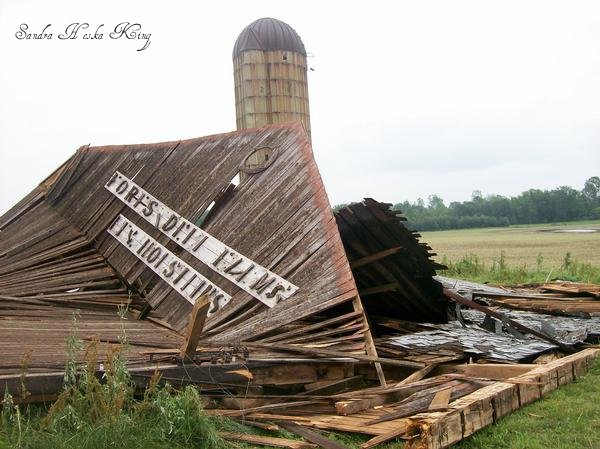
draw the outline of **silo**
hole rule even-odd
[[[306,50],[300,37],[296,31],[284,22],[271,18],[263,18],[255,21],[246,27],[237,38],[233,52],[237,130],[299,120],[301,120],[310,138],[310,123],[307,78]]]

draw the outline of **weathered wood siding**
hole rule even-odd
[[[0,248],[13,257],[5,258],[6,283],[0,293],[47,294],[50,280],[46,279],[38,285],[33,284],[25,291],[15,291],[11,281],[19,276],[18,271],[45,258],[29,259],[40,251],[54,251],[54,246],[68,244],[70,253],[54,252],[48,257],[89,250],[89,257],[98,258],[98,280],[86,280],[92,273],[82,269],[72,284],[56,280],[58,293],[67,294],[65,286],[76,288],[82,281],[104,283],[122,295],[129,289],[152,309],[149,316],[180,332],[186,328],[192,305],[125,246],[106,231],[120,214],[230,296],[232,301],[207,318],[203,340],[218,343],[235,343],[275,334],[284,326],[334,306],[357,299],[357,291],[330,206],[314,159],[308,138],[301,123],[287,124],[181,141],[155,144],[94,147],[82,147],[51,180],[28,198],[26,202],[1,219],[3,241]],[[202,225],[203,229],[225,244],[298,287],[298,292],[270,308],[202,263],[106,189],[105,185],[117,170],[190,222],[196,222],[214,201],[214,206]],[[249,154],[264,146],[275,149],[276,156],[264,170],[249,175],[234,189],[231,183]],[[39,249],[36,245],[47,233],[55,233],[53,240],[43,239]],[[61,260],[54,276],[63,276]],[[364,341],[352,341],[352,345],[364,348]],[[30,249],[20,248],[26,242]]]

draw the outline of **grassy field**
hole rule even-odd
[[[471,254],[476,255],[481,263],[490,265],[498,261],[503,253],[504,263],[509,266],[544,270],[548,272],[560,268],[564,261],[566,254],[570,253],[571,260],[600,268],[600,221],[590,221],[539,225],[515,226],[507,228],[492,228],[427,232],[422,233],[423,241],[427,242],[437,254],[436,261],[456,262]],[[557,232],[555,231],[594,229],[599,231],[591,233]]]

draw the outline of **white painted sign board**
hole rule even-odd
[[[230,296],[176,256],[137,226],[120,214],[106,230],[133,254],[151,269],[174,289],[192,304],[200,297],[205,294],[211,299],[211,305],[208,312],[209,315],[217,311],[231,300]]]
[[[121,173],[116,171],[104,186],[119,199],[147,221],[195,257],[213,270],[268,306],[272,307],[279,302],[290,297],[298,290],[296,286],[237,252],[172,210]]]

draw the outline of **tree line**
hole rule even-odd
[[[580,191],[564,185],[551,190],[530,189],[514,197],[495,195],[483,196],[480,191],[474,191],[470,201],[452,202],[447,206],[439,195],[429,195],[427,203],[420,198],[414,203],[407,201],[393,205],[393,209],[400,211],[407,217],[407,227],[423,231],[489,227],[504,227],[514,224],[546,223],[590,219],[600,219],[600,178],[595,176],[588,179]],[[346,205],[337,205],[334,210],[344,207]]]

